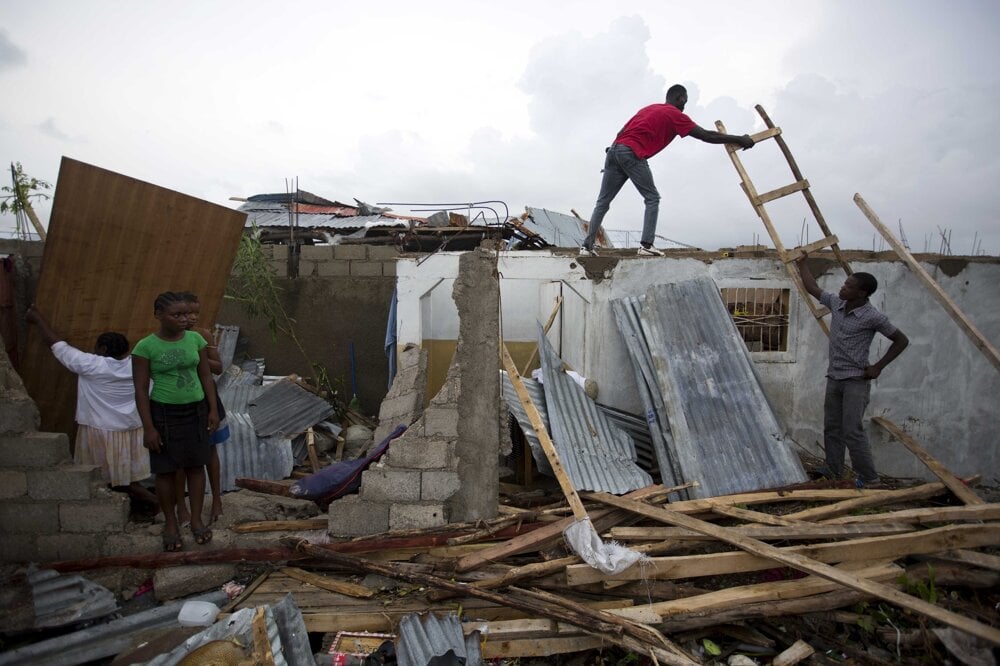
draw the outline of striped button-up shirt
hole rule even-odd
[[[870,346],[876,331],[890,338],[898,330],[890,323],[889,319],[869,302],[848,312],[845,311],[846,302],[831,292],[823,291],[819,301],[831,311],[829,346],[829,361],[827,377],[838,380],[861,377],[869,363]]]

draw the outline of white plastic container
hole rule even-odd
[[[181,626],[211,626],[220,612],[220,608],[211,602],[191,600],[185,602],[180,611],[178,617],[178,621]]]

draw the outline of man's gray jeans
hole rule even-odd
[[[586,248],[592,248],[605,216],[609,209],[611,203],[627,180],[631,180],[644,199],[645,209],[641,243],[652,246],[655,237],[660,197],[654,183],[647,160],[638,158],[630,147],[616,143],[607,150],[600,192],[590,220],[589,232],[583,244]]]
[[[871,382],[861,378],[838,380],[828,378],[827,383],[824,408],[824,445],[826,462],[830,472],[837,479],[843,474],[845,450],[850,452],[851,465],[863,483],[878,482],[878,475],[875,469],[871,447],[862,424],[863,416],[869,401]]]

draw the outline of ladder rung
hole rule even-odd
[[[797,247],[787,251],[783,260],[786,264],[794,261],[804,254],[829,247],[839,244],[839,240],[836,235],[832,235],[803,246]]]
[[[781,134],[781,127],[774,127],[758,133],[750,135],[755,144],[767,139],[773,138]]]
[[[808,180],[804,179],[789,185],[767,192],[758,195],[754,205],[760,205],[809,188],[809,184]]]

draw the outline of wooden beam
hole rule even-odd
[[[719,515],[738,519],[746,522],[777,526],[785,526],[797,524],[802,524],[802,521],[790,520],[780,516],[734,507],[727,504],[717,504],[712,507],[712,512]]]
[[[866,497],[886,497],[885,493],[897,493],[901,491],[841,489],[822,489],[811,488],[774,491],[763,491],[735,494],[701,499],[685,500],[671,503],[669,506],[672,511],[685,514],[705,513],[713,511],[715,506],[726,505],[749,505],[788,502],[804,502],[833,501]],[[789,514],[784,518],[798,519]]]
[[[367,587],[306,571],[302,569],[293,567],[285,567],[279,570],[290,577],[322,589],[357,598],[370,598],[375,595],[375,591]]]
[[[776,656],[771,662],[771,666],[793,666],[810,657],[815,653],[815,649],[808,643],[800,639]]]
[[[841,515],[860,509],[920,499],[926,499],[943,493],[947,490],[943,483],[929,483],[909,488],[894,490],[876,490],[829,505],[811,508],[784,515],[786,519],[814,521]]]
[[[939,559],[948,562],[956,563],[973,566],[992,571],[1000,572],[1000,556],[968,550],[957,550],[949,551],[935,555],[933,559]]]
[[[1000,545],[1000,524],[969,525],[954,525],[894,535],[870,537],[845,541],[805,545],[777,549],[772,546],[766,547],[781,553],[805,557],[817,562],[830,563],[879,559],[895,559],[902,556],[935,553],[956,548],[971,548]],[[670,580],[762,570],[773,568],[773,556],[741,550],[732,552],[651,558],[640,567],[631,567],[617,575],[608,575],[584,565],[573,565],[566,568],[566,583],[572,586],[607,580],[666,579]],[[733,530],[712,525],[717,530],[724,530],[734,539],[760,543]]]
[[[750,135],[755,144],[767,139],[773,138],[779,136],[782,130],[778,127],[775,127]]]
[[[292,520],[279,520],[257,521],[235,524],[230,527],[231,531],[237,533],[252,533],[274,531],[306,531],[322,529],[328,529],[329,519],[325,516],[321,518],[316,518]]]
[[[965,505],[974,505],[985,504],[985,501],[981,498],[940,462],[916,442],[916,440],[894,423],[882,416],[876,416],[871,419],[873,423],[882,427],[901,443],[933,472]]]
[[[797,523],[786,526],[737,526],[728,528],[741,535],[765,541],[784,540],[815,540],[898,534],[913,531],[912,525],[904,521],[897,522],[878,522],[871,524],[821,524]],[[613,527],[608,533],[609,538],[621,541],[705,541],[709,538],[696,532],[682,528],[645,526],[643,527]]]
[[[992,503],[980,505],[911,509],[874,514],[870,514],[851,516],[843,516],[824,521],[823,525],[855,525],[869,523],[900,523],[925,524],[948,523],[962,521],[977,521],[1000,520],[1000,504]]]
[[[809,576],[794,580],[762,583],[726,588],[691,597],[620,609],[612,609],[607,612],[636,621],[655,624],[674,616],[728,609],[743,605],[805,597],[837,590],[842,587],[837,583],[818,576]],[[859,565],[855,563],[841,568],[831,568],[845,575],[864,580],[882,581],[897,579],[903,572],[903,568],[895,564]]]
[[[787,552],[763,542],[738,535],[724,528],[660,507],[652,507],[636,501],[624,499],[608,494],[599,494],[599,500],[612,506],[632,511],[640,515],[673,525],[698,531],[757,555],[768,558],[799,570],[825,578],[841,585],[866,592],[897,605],[981,638],[995,645],[1000,645],[1000,630],[939,607],[886,586],[847,573],[799,554]]]
[[[531,657],[536,658],[577,652],[604,647],[608,647],[611,643],[595,636],[579,635],[568,637],[529,638],[497,641],[487,639],[481,646],[481,654],[484,659],[523,658]]]
[[[887,228],[859,194],[854,194],[854,201],[873,225],[883,236],[898,255],[924,285],[952,319],[969,338],[975,347],[981,351],[995,368],[1000,372],[1000,352],[964,314],[940,286],[926,271],[907,249],[895,237],[891,231]]]

